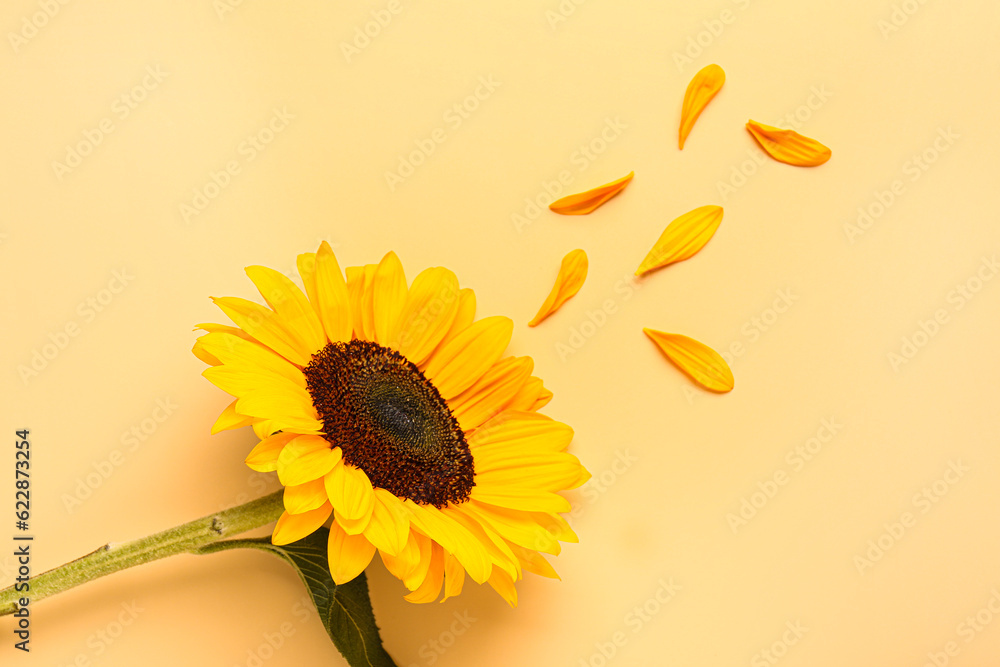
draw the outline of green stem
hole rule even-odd
[[[29,598],[32,603],[106,575],[176,554],[195,552],[205,545],[264,526],[278,519],[283,511],[282,490],[240,506],[234,507],[158,533],[126,543],[110,543],[82,557],[29,579],[30,588],[29,592],[18,592],[13,585],[0,591],[0,616],[12,614],[18,609],[17,601],[23,597]]]

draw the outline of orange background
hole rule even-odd
[[[241,268],[259,263],[292,273],[296,256],[329,239],[343,265],[373,262],[394,248],[411,278],[427,266],[446,265],[478,294],[481,315],[508,314],[517,323],[511,352],[530,355],[555,398],[545,412],[577,429],[574,448],[596,479],[572,495],[580,540],[555,560],[562,582],[527,576],[516,611],[474,584],[445,605],[413,606],[380,563],[369,568],[373,601],[388,649],[402,667],[417,665],[874,665],[983,664],[1000,653],[1000,587],[1000,496],[996,395],[999,280],[993,280],[1000,243],[995,203],[1000,9],[994,3],[729,1],[676,3],[537,0],[485,6],[460,2],[271,3],[6,1],[2,13],[0,222],[4,356],[2,427],[32,429],[34,568],[39,573],[111,541],[132,539],[263,494],[277,483],[244,467],[251,432],[207,433],[229,398],[199,376],[204,366],[189,353],[198,321],[224,321],[207,296],[256,294]],[[206,557],[180,556],[90,584],[35,606],[31,655],[13,651],[10,619],[0,619],[3,664],[227,665],[343,664],[317,621],[301,612],[302,586],[285,564],[260,553],[229,553]],[[725,206],[725,220],[703,253],[632,285],[627,279],[669,220],[705,203]],[[644,326],[686,334],[730,354],[737,388],[724,397],[703,392],[668,364],[641,332]],[[748,118],[775,125],[790,115],[795,127],[833,148],[833,159],[817,169],[799,169],[764,159],[743,126]],[[579,246],[590,254],[590,276],[579,295],[536,330],[525,326],[548,292],[563,254]],[[636,171],[628,191],[586,218],[533,210],[563,173],[565,195],[610,181]],[[714,61],[729,77],[679,153],[676,134],[683,91],[696,70]],[[385,175],[429,145],[409,176],[391,186]],[[13,579],[10,556],[0,556],[3,584]],[[668,602],[661,582],[680,587]]]

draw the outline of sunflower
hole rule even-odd
[[[573,429],[538,412],[553,396],[534,375],[531,357],[503,356],[513,330],[512,320],[498,316],[475,319],[476,295],[444,267],[427,268],[408,285],[399,258],[391,251],[376,265],[346,268],[346,278],[326,241],[315,252],[297,256],[305,295],[285,274],[259,265],[245,269],[269,307],[233,296],[212,299],[236,326],[205,324],[192,352],[209,365],[204,377],[235,398],[215,423],[212,433],[251,425],[260,441],[245,460],[254,471],[276,472],[283,490],[284,511],[273,531],[272,542],[279,545],[297,541],[329,522],[328,558],[333,579],[340,585],[357,577],[378,553],[388,570],[411,591],[406,600],[422,603],[459,594],[467,574],[478,584],[488,583],[513,607],[517,599],[515,584],[525,572],[559,578],[542,553],[558,555],[561,542],[578,541],[563,516],[571,504],[557,492],[578,487],[591,476],[575,456],[566,452]]]

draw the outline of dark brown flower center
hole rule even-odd
[[[365,471],[374,486],[383,488],[397,496],[441,508],[449,502],[460,503],[466,501],[474,484],[473,459],[461,428],[437,389],[413,363],[397,352],[372,342],[353,340],[347,343],[330,343],[314,355],[304,370],[308,390],[323,424],[326,439],[342,449],[344,460]]]

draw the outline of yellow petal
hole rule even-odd
[[[362,306],[365,290],[365,267],[355,266],[345,268],[346,282],[351,313],[352,324],[352,328],[354,336],[362,340],[366,339],[363,325]]]
[[[311,399],[305,391],[297,388],[265,386],[240,396],[235,409],[238,413],[264,420],[271,420],[274,430],[284,429],[301,430],[309,432],[320,432],[323,426],[312,404]]]
[[[279,433],[261,440],[246,457],[245,462],[251,469],[260,472],[274,472],[277,468],[278,458],[285,445],[298,436],[293,433]]]
[[[402,500],[383,488],[375,488],[373,510],[371,519],[364,531],[365,536],[382,552],[395,556],[403,550],[408,541],[410,524],[409,513],[405,510]]]
[[[590,213],[621,192],[629,185],[634,176],[634,172],[629,172],[625,177],[582,193],[571,195],[562,198],[549,205],[550,210],[563,215],[582,215]]]
[[[422,371],[431,359],[458,335],[474,323],[476,310],[476,299],[474,291],[468,288],[463,288],[459,292],[458,308],[453,321],[447,333],[429,357],[418,365]]]
[[[726,362],[717,352],[700,342],[683,335],[666,333],[644,327],[644,332],[663,352],[671,362],[698,384],[712,391],[723,393],[731,391],[734,386],[734,378],[731,370]]]
[[[455,520],[434,507],[419,505],[408,499],[403,502],[410,512],[413,526],[455,555],[477,583],[484,583],[488,577],[492,564],[483,544],[470,532]]]
[[[232,334],[221,332],[205,334],[198,341],[204,350],[219,360],[220,364],[252,371],[265,371],[287,379],[304,389],[306,385],[305,377],[300,369],[272,350],[260,344]]]
[[[380,556],[387,569],[394,576],[403,581],[416,569],[420,561],[420,539],[427,539],[411,529],[405,545],[398,555],[393,555],[379,549]]]
[[[486,550],[494,566],[500,567],[510,574],[515,580],[521,578],[521,568],[518,560],[508,543],[493,529],[489,525],[477,520],[470,515],[461,511],[457,505],[450,505],[441,509],[442,513],[454,520],[475,536]]]
[[[305,435],[294,438],[286,445],[278,456],[277,471],[280,482],[285,486],[303,484],[325,476],[340,461],[342,453],[339,447],[331,448],[330,443],[320,436]]]
[[[303,385],[298,385],[280,376],[273,374],[258,367],[251,367],[236,365],[221,365],[205,369],[202,374],[207,379],[224,391],[238,398],[255,392],[264,390],[284,393],[291,397],[297,398],[304,402],[312,402],[308,393]],[[246,414],[241,409],[236,411]]]
[[[280,430],[280,426],[276,425],[272,420],[255,420],[252,425],[252,429],[257,437],[262,440],[267,438],[275,434]]]
[[[351,521],[367,520],[372,514],[374,502],[374,496],[372,484],[364,471],[344,461],[341,465],[334,467],[326,476],[325,480],[327,493],[338,514]]]
[[[317,295],[315,274],[316,268],[316,253],[302,253],[297,256],[296,261],[296,266],[301,277],[307,298],[314,308],[321,320],[323,319],[319,314],[319,300]]]
[[[374,546],[362,535],[348,535],[334,522],[330,527],[328,547],[328,556],[332,579],[339,585],[348,583],[357,577],[369,564],[376,550]]]
[[[532,519],[531,514],[480,503],[471,499],[457,508],[480,522],[490,526],[505,539],[521,546],[558,556],[561,550],[559,543],[551,533]]]
[[[404,585],[411,591],[416,590],[422,584],[426,577],[432,560],[434,542],[426,536],[416,531],[411,531],[411,536],[414,540],[417,548],[417,555],[403,580]]]
[[[229,404],[213,425],[211,430],[211,434],[216,434],[224,430],[229,430],[238,428],[252,424],[253,418],[236,413],[235,408],[237,400]]]
[[[445,591],[444,596],[441,601],[443,602],[451,597],[455,597],[461,593],[463,587],[465,576],[465,571],[458,560],[450,553],[444,552],[444,574],[445,578],[444,583]]]
[[[351,307],[347,284],[332,249],[327,242],[323,240],[316,255],[316,269],[315,274],[317,303],[323,326],[330,341],[341,341],[346,342],[351,340],[353,327]]]
[[[517,592],[512,578],[505,572],[495,567],[488,581],[491,587],[513,608],[517,606]]]
[[[699,252],[713,236],[723,218],[723,207],[709,205],[694,209],[675,219],[668,225],[634,274],[640,276],[659,268],[688,259]]]
[[[378,265],[369,264],[362,267],[348,267],[346,273],[352,314],[353,332],[356,337],[362,340],[376,341],[374,319],[373,299],[374,287],[374,275]]]
[[[407,286],[404,271],[399,259],[394,252],[390,251],[383,257],[376,270],[373,277],[372,303],[376,342],[387,347],[397,338],[399,318],[407,295]]]
[[[509,357],[494,364],[476,383],[449,402],[449,406],[463,431],[468,431],[477,427],[504,410],[517,394],[530,376],[533,369],[533,360],[529,357]]]
[[[571,508],[569,501],[565,498],[555,493],[538,489],[497,484],[487,487],[477,484],[470,493],[470,498],[482,503],[514,510],[549,512],[568,512]]]
[[[513,330],[513,323],[508,317],[494,316],[479,320],[468,327],[440,349],[436,350],[428,362],[424,374],[434,385],[445,400],[449,400],[468,388],[486,372],[501,356],[509,343]]]
[[[511,544],[510,547],[517,556],[525,570],[546,577],[556,579],[560,578],[550,563],[537,551],[526,549],[515,544]]]
[[[201,329],[209,333],[227,333],[241,337],[250,342],[256,342],[254,338],[240,328],[227,325],[212,323],[202,323],[195,326],[195,330]]]
[[[326,336],[315,310],[301,290],[286,276],[275,270],[264,266],[250,266],[244,269],[266,302],[283,324],[286,331],[290,333],[299,343],[300,348],[310,356],[326,345]]]
[[[480,450],[485,452],[493,449],[526,450],[540,453],[549,452],[559,452],[565,450],[572,440],[574,433],[572,428],[545,415],[535,412],[520,412],[509,410],[502,413],[477,429],[467,440],[474,456],[478,456]]]
[[[683,150],[686,139],[701,113],[722,87],[725,81],[725,73],[719,65],[711,64],[699,71],[691,80],[686,90],[683,102],[681,120],[679,130],[679,148]]]
[[[427,573],[423,581],[417,589],[405,597],[408,602],[421,604],[433,602],[439,596],[444,578],[444,553],[442,547],[436,543],[432,545],[431,560]]]
[[[278,520],[272,535],[272,543],[276,545],[285,545],[299,540],[309,535],[322,526],[332,511],[332,506],[327,502],[317,509],[297,514],[292,514],[285,511]]]
[[[450,330],[459,306],[459,285],[456,275],[448,269],[437,267],[422,271],[414,280],[406,296],[399,319],[397,340],[389,344],[418,366],[426,359]]]
[[[748,130],[770,156],[779,161],[795,166],[818,166],[828,161],[832,154],[830,149],[812,138],[801,135],[793,130],[783,129],[766,125],[750,120],[746,125]]]
[[[477,448],[475,458],[476,488],[482,487],[480,491],[490,491],[498,488],[502,490],[509,485],[517,487],[523,486],[550,491],[559,491],[572,488],[579,482],[582,475],[580,462],[574,455],[564,452],[541,452],[530,450],[519,451],[508,448]]]
[[[552,392],[545,388],[541,379],[531,375],[508,405],[507,409],[522,411],[534,411],[539,409],[545,405],[551,400],[553,396]]]
[[[459,293],[459,307],[448,336],[451,336],[459,333],[469,326],[474,322],[477,304],[475,294],[473,290],[469,288],[462,288]]]
[[[372,517],[371,513],[365,514],[356,519],[350,519],[342,515],[335,508],[334,515],[336,521],[348,535],[359,535],[364,533],[370,525]]]
[[[558,540],[563,542],[578,543],[579,539],[566,520],[557,514],[547,513],[536,513],[532,512],[531,516],[533,520],[543,527]]]
[[[198,359],[211,366],[216,366],[222,363],[219,359],[204,349],[202,340],[203,336],[201,338],[197,339],[192,348],[192,352]]]
[[[298,366],[304,366],[308,363],[311,351],[304,348],[299,338],[287,329],[287,323],[273,311],[259,304],[237,297],[213,298],[213,302],[235,323],[259,342],[268,347]]]
[[[533,319],[527,324],[531,327],[536,326],[557,310],[580,290],[586,279],[588,271],[588,259],[586,253],[580,249],[576,249],[567,254],[563,259],[554,286],[543,304]]]
[[[328,501],[322,478],[301,484],[284,486],[283,501],[286,512],[293,514],[299,514],[319,508]]]

